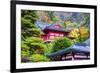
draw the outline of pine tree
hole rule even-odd
[[[34,62],[36,61],[34,59],[41,61],[43,60],[44,62],[45,60],[48,61],[47,57],[44,55],[44,54],[46,47],[46,46],[47,45],[43,44],[43,40],[40,38],[41,34],[44,34],[42,32],[35,24],[38,19],[38,16],[36,11],[30,10],[22,10],[21,13],[21,58],[22,60],[20,61],[24,62],[28,62],[26,61],[31,62],[29,61]]]
[[[39,37],[41,33],[40,29],[37,28],[35,24],[35,23],[38,18],[37,14],[36,16],[36,11],[30,10],[22,10],[21,13],[21,27],[22,39],[24,38],[31,37]]]
[[[36,15],[36,11],[30,10],[22,10],[21,13],[21,51],[22,61],[24,57],[24,59],[30,56],[30,50],[31,48],[29,44],[30,44],[32,43],[30,42],[35,40],[30,38],[36,37],[37,37],[37,38],[41,36],[41,32],[39,28],[36,27],[35,23],[38,18],[37,13]],[[31,41],[27,41],[27,39],[31,39]],[[38,41],[38,40],[37,39],[37,41]],[[28,44],[27,45],[27,43],[28,43]]]

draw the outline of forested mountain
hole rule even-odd
[[[47,23],[56,24],[62,24],[62,26],[65,22],[70,21],[72,23],[77,23],[76,27],[77,26],[84,25],[87,27],[90,27],[90,14],[88,13],[72,12],[62,12],[54,11],[56,12],[52,11],[53,12],[47,11],[37,11],[37,13],[39,16],[39,17],[38,21]]]

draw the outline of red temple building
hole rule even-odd
[[[63,37],[68,35],[68,33],[73,29],[69,28],[66,28],[66,29],[59,24],[50,24],[41,22],[37,22],[36,24],[43,32],[44,33],[41,37],[43,40],[48,41],[52,41],[56,38],[59,37]]]
[[[66,29],[66,30],[63,28],[58,24],[54,25],[50,25],[46,27],[43,29],[44,35],[41,36],[43,40],[48,41],[53,41],[55,38],[67,36],[69,32],[70,31]]]

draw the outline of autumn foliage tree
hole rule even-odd
[[[69,37],[73,40],[74,43],[78,42],[82,42],[89,38],[90,32],[89,34],[89,29],[88,28],[84,26],[80,26],[79,28],[75,28],[72,30],[71,31],[68,36]]]
[[[79,33],[79,29],[77,28],[73,28],[75,29],[71,30],[68,36],[68,37],[72,39],[73,43],[76,43],[78,41],[76,39],[78,38],[80,34]]]
[[[79,41],[82,42],[89,38],[90,36],[90,32],[88,28],[84,26],[80,26],[79,31],[80,36],[79,37]]]

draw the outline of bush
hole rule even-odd
[[[23,51],[22,49],[21,53],[21,57],[29,57],[30,53],[27,49],[27,51]]]
[[[43,41],[41,38],[29,37],[25,39],[25,43],[30,46],[31,43],[42,43]]]
[[[24,42],[23,40],[21,43],[21,56],[24,57],[28,57],[30,53],[29,50],[29,48]]]
[[[61,38],[60,38],[54,41],[53,50],[53,52],[57,52],[56,51],[64,49],[70,47],[72,45],[72,41],[68,38],[65,37]]]
[[[77,43],[81,43],[87,40],[89,38],[86,37],[82,38],[84,37],[79,37],[75,40],[77,40]]]
[[[46,48],[46,45],[41,43],[31,43],[31,47],[35,49],[40,48],[41,49]]]
[[[40,29],[34,28],[30,28],[32,29],[28,29],[27,35],[36,37],[40,37],[40,36],[42,33]]]
[[[39,62],[48,61],[51,60],[44,55],[37,54],[33,54],[31,57],[32,61],[35,62]]]
[[[39,43],[31,43],[31,52],[33,50],[34,53],[43,54],[44,54],[44,49],[47,48],[45,44]]]
[[[52,49],[53,45],[52,43],[49,43],[44,45],[46,45],[46,48],[44,48],[44,54],[47,55],[53,52],[53,47]]]
[[[29,50],[29,46],[27,46],[24,42],[26,41],[21,41],[21,49],[24,50]]]

